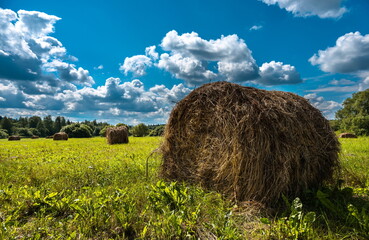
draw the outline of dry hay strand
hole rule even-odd
[[[38,139],[40,137],[35,135],[34,135],[30,138],[33,139]]]
[[[342,138],[356,138],[358,137],[354,134],[350,133],[342,133],[337,137]]]
[[[59,133],[55,133],[53,136],[53,140],[68,140],[68,134],[64,132],[57,132]]]
[[[127,143],[129,142],[128,137],[128,128],[125,126],[121,126],[117,127],[111,127],[107,128],[106,133],[106,137],[108,144],[116,144]]]
[[[293,197],[300,194],[303,190],[321,185],[323,181],[330,180],[335,169],[339,166],[338,155],[340,147],[337,137],[331,129],[328,122],[322,115],[320,111],[315,108],[304,98],[288,92],[260,90],[226,82],[217,82],[204,85],[193,91],[176,105],[172,111],[164,132],[164,138],[161,148],[163,155],[161,174],[165,179],[198,183],[205,188],[218,191],[235,200],[241,201],[250,200],[258,201],[268,206],[274,204],[282,194]]]
[[[17,136],[13,135],[15,136],[10,136],[8,139],[8,141],[14,141],[21,140],[20,136]]]

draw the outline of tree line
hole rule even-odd
[[[97,122],[97,120],[90,121],[86,120],[82,122],[73,122],[67,119],[62,116],[58,116],[54,118],[50,115],[49,115],[42,118],[38,116],[26,117],[12,118],[4,116],[0,116],[0,138],[6,138],[12,135],[18,135],[24,137],[29,137],[36,136],[43,137],[50,136],[60,131],[65,132],[71,137],[82,137],[105,136],[106,128],[113,126],[106,122]],[[162,135],[164,129],[164,125],[146,125],[142,123],[135,126],[127,126],[131,135],[139,137],[146,136],[158,136]],[[124,123],[119,123],[115,126],[125,125]]]
[[[105,136],[106,128],[112,126],[106,122],[98,122],[95,120],[91,121],[85,120],[86,121],[76,123],[64,118],[63,116],[58,116],[53,119],[51,115],[49,115],[42,118],[38,116],[13,118],[4,116],[0,116],[0,138],[6,138],[12,135],[18,135],[24,137],[38,136],[43,137],[49,136],[61,131],[66,132],[71,137],[82,137]],[[330,121],[331,126],[334,131],[345,132],[351,132],[359,136],[369,136],[369,88],[367,90],[355,93],[343,102],[343,108],[337,111],[335,115],[336,119]],[[137,137],[148,136],[161,136],[163,133],[165,125],[146,125],[142,123],[135,126],[127,126],[129,130],[129,134]],[[115,126],[126,125],[122,123],[119,123]]]

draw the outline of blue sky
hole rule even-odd
[[[191,90],[205,83],[222,80],[269,90],[290,91],[305,97],[329,118],[334,118],[334,112],[340,108],[343,100],[355,92],[369,88],[369,0],[285,0],[171,1],[91,1],[0,0],[0,114],[14,117],[38,115],[61,115],[76,121],[95,119],[112,123],[122,122],[132,124],[143,122],[148,124],[165,123],[174,103],[186,96]]]

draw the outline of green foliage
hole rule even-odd
[[[32,128],[37,128],[37,125],[40,124],[38,123],[42,121],[40,117],[38,116],[33,116],[28,119],[29,126],[27,127]]]
[[[285,200],[288,209],[283,213],[259,213],[252,208],[240,208],[244,205],[252,204],[252,200],[235,204],[214,192],[206,191],[198,186],[161,180],[157,174],[161,159],[161,155],[153,155],[148,162],[149,177],[145,178],[146,162],[147,157],[160,143],[162,138],[154,137],[132,138],[129,145],[107,145],[104,138],[77,139],[73,138],[63,142],[44,139],[37,140],[23,139],[20,143],[0,139],[0,239],[338,239],[368,239],[369,193],[369,154],[368,137],[361,137],[357,139],[340,139],[342,146],[341,160],[342,172],[337,174],[336,180],[339,184],[308,191],[297,199]]]
[[[347,98],[343,103],[343,108],[336,112],[336,117],[339,121],[340,129],[353,132],[357,135],[369,135],[369,89],[359,92],[353,94],[351,98]]]
[[[102,137],[106,137],[106,132],[107,128],[112,127],[112,125],[107,125],[105,126],[100,130],[99,135]]]
[[[338,131],[340,128],[340,123],[341,125],[340,121],[336,120],[329,120],[329,123],[333,131]]]
[[[362,207],[360,211],[358,208],[351,204],[348,205],[348,210],[352,216],[356,219],[357,223],[359,224],[364,236],[369,237],[369,208],[365,207]]]
[[[155,127],[152,131],[151,129],[149,136],[162,136],[164,132],[165,126],[166,125],[162,125]]]
[[[43,122],[43,124],[46,130],[45,134],[47,135],[51,135],[55,133],[54,130],[53,125],[53,121],[51,115],[47,115],[49,116],[44,117]]]
[[[33,135],[33,132],[35,132],[35,129],[25,128],[17,128],[16,131],[16,135],[24,136],[25,137],[29,137]]]
[[[137,125],[132,128],[131,132],[133,136],[138,137],[143,137],[148,135],[149,133],[149,129],[145,124],[141,123]]]
[[[92,133],[93,133],[92,129],[87,125],[78,123],[74,123],[63,127],[60,131],[63,132],[67,133],[69,137],[74,138],[87,138],[92,137]]]
[[[369,114],[368,116],[364,116],[358,115],[359,116],[345,118],[341,120],[341,128],[345,130],[350,131],[354,133],[359,136],[368,136],[369,134]]]
[[[9,135],[12,135],[13,131],[12,133],[12,129],[13,125],[9,118],[5,117],[2,120],[1,125],[2,129],[5,129]]]
[[[153,156],[149,163],[149,178],[145,179],[145,160],[160,142],[160,138],[152,137],[148,138],[133,138],[128,145],[107,145],[104,138],[73,139],[63,142],[56,142],[45,139],[34,141],[27,139],[22,140],[22,144],[0,140],[0,239],[210,239],[243,239],[232,215],[230,203],[222,199],[221,195],[214,193],[208,193],[197,187],[192,187],[178,183],[167,183],[160,180],[156,174],[160,163],[160,156]]]
[[[316,212],[311,212],[303,213],[303,204],[299,198],[295,198],[291,204],[287,202],[288,205],[290,205],[290,211],[289,216],[280,218],[276,222],[272,224],[268,219],[262,218],[261,221],[265,224],[270,224],[271,226],[268,234],[271,238],[282,239],[313,239],[315,234],[314,232],[313,225],[316,219]]]
[[[3,139],[8,138],[9,134],[8,136],[7,130],[3,129],[0,129],[0,139]]]

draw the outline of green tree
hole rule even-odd
[[[46,130],[46,134],[49,135],[50,135],[54,134],[54,130],[53,123],[54,123],[52,119],[51,115],[47,115],[49,116],[45,116],[43,120],[43,123]]]
[[[2,120],[1,127],[2,125],[2,129],[5,129],[9,135],[12,135],[12,129],[13,125],[10,119],[6,117],[5,116]]]
[[[39,134],[41,137],[45,137],[47,132],[47,130],[44,125],[43,121],[40,121],[37,126],[36,128],[39,133]]]
[[[131,131],[133,135],[133,136],[137,137],[141,137],[146,136],[149,134],[149,129],[145,124],[141,123],[133,127]]]
[[[347,131],[351,131],[358,135],[369,135],[369,89],[359,92],[353,94],[351,98],[347,98],[343,103],[343,108],[336,112],[336,117],[339,122],[340,129]]]
[[[30,117],[28,121],[29,125],[29,128],[37,128],[37,125],[40,124],[38,123],[42,121],[40,117],[38,116],[34,116]]]
[[[23,128],[27,128],[29,124],[28,122],[28,118],[26,116],[25,118],[21,117],[20,117],[18,121],[18,127]]]
[[[54,132],[60,132],[61,128],[63,127],[62,124],[62,120],[60,116],[57,116],[55,119],[53,126],[54,130]]]
[[[9,135],[8,134],[6,130],[4,129],[0,129],[0,139],[8,138]]]

